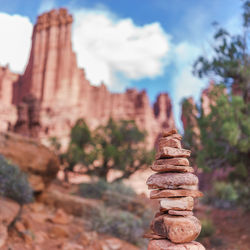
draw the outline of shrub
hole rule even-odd
[[[238,197],[238,194],[233,184],[231,183],[221,182],[221,181],[219,182],[215,182],[213,189],[212,196],[214,197],[214,201],[213,202],[217,207],[228,208],[229,208],[235,205],[237,201]]]
[[[214,188],[215,196],[219,199],[228,201],[233,202],[237,200],[238,196],[237,192],[234,187],[231,183],[221,182],[216,182],[214,186]]]
[[[97,210],[93,211],[89,221],[88,220],[89,229],[94,230],[100,233],[104,233],[109,234],[132,243],[142,245],[146,241],[142,239],[143,233],[148,227],[153,216],[152,210],[142,201],[138,199],[133,189],[123,184],[122,182],[108,183],[100,179],[98,182],[94,183],[80,185],[80,194],[84,197],[102,199],[103,203],[99,206]]]
[[[130,242],[134,244],[140,244],[143,232],[144,232],[143,223],[142,219],[129,212],[121,210],[116,210],[109,208],[103,206],[99,208],[99,212],[93,216],[91,225],[91,229],[101,233],[109,234],[113,236]]]
[[[89,198],[101,199],[106,192],[114,192],[122,195],[126,195],[132,197],[136,196],[135,195],[135,193],[132,188],[129,187],[125,185],[121,182],[109,183],[102,179],[99,180],[99,181],[92,183],[84,183],[80,184],[79,189],[79,194],[84,197]]]
[[[213,186],[213,189],[204,196],[203,201],[205,203],[215,205],[216,207],[223,208],[230,208],[236,205],[240,198],[238,189],[233,183],[229,183],[221,181],[216,181]]]
[[[205,218],[201,220],[202,228],[201,232],[199,236],[199,238],[210,237],[214,234],[215,230],[215,227],[213,223],[210,219],[206,218]]]
[[[20,204],[28,203],[32,201],[33,199],[33,191],[29,184],[26,176],[18,167],[13,165],[9,162],[2,156],[0,154],[0,195],[3,196],[7,197],[16,201]]]

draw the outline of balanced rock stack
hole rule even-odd
[[[194,198],[203,196],[202,194],[198,189],[198,178],[193,174],[194,170],[193,168],[189,166],[189,160],[186,158],[190,156],[191,151],[182,148],[181,143],[182,138],[175,129],[167,132],[163,132],[161,137],[158,142],[158,147],[156,156],[156,160],[152,166],[152,170],[157,172],[149,177],[147,181],[148,188],[152,190],[150,194],[150,199],[159,199],[160,207],[160,211],[155,216],[151,224],[152,233],[146,235],[144,236],[151,239],[149,243],[148,250],[180,250],[184,249],[195,250],[204,250],[205,248],[199,243],[194,241],[198,236],[201,230],[201,225],[198,219],[193,216]]]

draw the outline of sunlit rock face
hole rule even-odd
[[[149,147],[153,146],[157,137],[162,128],[175,128],[171,100],[167,94],[160,94],[153,108],[145,91],[139,91],[135,89],[129,89],[124,93],[111,93],[104,84],[97,86],[92,86],[90,82],[86,79],[84,70],[79,68],[76,61],[76,56],[72,49],[71,34],[71,30],[73,19],[66,9],[62,9],[50,11],[39,16],[33,30],[32,45],[30,56],[26,69],[23,75],[19,76],[9,72],[6,78],[0,69],[0,86],[5,86],[0,89],[0,93],[6,92],[8,94],[0,96],[0,103],[9,105],[13,110],[9,120],[7,118],[7,124],[1,129],[6,130],[8,126],[13,128],[16,123],[15,128],[17,132],[22,131],[21,133],[38,138],[45,142],[49,137],[54,136],[60,138],[62,145],[67,145],[70,129],[79,118],[85,118],[91,130],[104,123],[111,117],[116,120],[123,119],[131,119],[135,121],[140,129],[146,131],[148,135],[147,140]],[[33,96],[33,103],[38,106],[33,109],[36,116],[35,120],[36,125],[32,132],[26,130],[31,126],[27,126],[33,119],[27,115],[27,109],[32,110],[31,103],[27,104],[27,96]],[[23,128],[18,127],[17,123],[26,118],[27,125],[23,124]],[[0,109],[0,120],[6,119]],[[18,111],[13,104],[18,106]]]
[[[12,104],[13,92],[13,86],[19,79],[19,75],[11,72],[8,66],[4,67],[0,67],[0,131],[5,131],[11,129],[11,125],[15,123],[17,116],[15,105]]]

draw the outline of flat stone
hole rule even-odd
[[[152,232],[148,233],[147,233],[143,235],[143,238],[154,239],[166,239],[162,236],[160,236]]]
[[[162,137],[167,137],[174,134],[178,134],[178,131],[176,129],[172,129],[170,130],[163,130],[161,134]]]
[[[166,239],[155,239],[150,241],[148,246],[148,250],[205,250],[205,248],[198,242],[193,241],[188,243],[180,244],[176,244]]]
[[[186,158],[169,158],[165,159],[159,159],[155,161],[155,164],[158,165],[167,165],[165,164],[169,165],[182,166],[189,166],[190,164],[189,165],[189,160]]]
[[[191,197],[178,197],[176,198],[164,198],[160,200],[160,209],[161,211],[176,210],[185,210],[192,211],[194,206],[194,199]]]
[[[182,211],[172,210],[168,210],[168,214],[172,215],[181,216],[193,216],[193,212],[191,211]]]
[[[169,157],[189,157],[191,153],[191,151],[186,149],[181,149],[169,147],[164,147],[160,148],[156,155],[156,159],[159,159]]]
[[[198,178],[194,174],[188,173],[158,173],[151,175],[147,180],[146,184],[147,184],[149,189],[181,189],[179,188],[192,189],[198,185]]]
[[[190,242],[196,239],[198,236],[201,230],[201,224],[199,220],[195,217],[193,216],[184,216],[186,217],[181,216],[163,215],[153,219],[151,226],[151,228],[155,234],[168,238],[171,241],[175,243],[185,243]]]
[[[164,147],[170,147],[177,148],[181,149],[182,148],[180,140],[173,138],[163,137],[159,139],[158,144],[158,148],[160,149]]]
[[[150,192],[150,199],[168,198],[169,197],[181,197],[190,196],[195,198],[198,197],[202,197],[203,195],[203,193],[197,190],[186,190],[182,189],[174,190],[169,189],[167,190],[154,190]]]
[[[176,172],[193,173],[194,171],[195,170],[191,167],[186,166],[182,166],[166,165],[168,164],[164,165],[159,165],[153,164],[151,167],[152,170],[158,172]]]

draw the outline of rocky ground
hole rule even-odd
[[[106,235],[102,235],[86,230],[85,225],[86,218],[84,217],[84,213],[94,205],[93,201],[83,199],[73,195],[67,194],[69,190],[59,186],[53,185],[54,192],[48,196],[44,195],[40,198],[41,202],[36,202],[24,206],[21,214],[17,219],[15,225],[11,223],[18,214],[20,208],[18,204],[9,200],[1,198],[0,219],[0,246],[3,245],[0,249],[7,250],[45,250],[54,250],[58,249],[69,250],[79,250],[83,249],[90,250],[126,250],[128,249],[135,250],[139,248],[119,239]],[[84,204],[84,209],[78,209]],[[47,202],[48,197],[51,202]],[[8,234],[7,236],[6,230],[8,230]]]
[[[208,207],[202,207],[204,208],[197,212],[197,216],[201,219],[205,215],[212,220],[215,227],[215,233],[210,237],[205,238],[201,240],[207,250],[250,250],[250,229],[249,225],[250,219],[250,212],[245,212],[240,209],[229,209],[227,210],[223,209],[219,209]]]
[[[74,186],[66,187],[62,185],[52,185],[48,192],[41,196],[37,202],[24,206],[21,216],[17,220],[15,225],[11,225],[11,221],[17,216],[20,207],[12,201],[1,198],[0,217],[0,245],[4,243],[3,250],[42,250],[46,249],[51,250],[57,249],[70,250],[86,249],[87,250],[135,250],[140,248],[121,240],[111,236],[98,234],[94,231],[90,232],[85,227],[86,217],[93,206],[99,204],[94,200],[81,198],[71,195],[75,188]],[[216,230],[213,236],[201,239],[207,250],[246,250],[250,249],[250,229],[249,225],[250,217],[250,213],[245,213],[239,209],[235,210],[224,210],[201,206],[198,206],[198,210],[195,212],[197,217],[201,219],[205,215],[213,220]],[[8,228],[8,236],[6,231]]]

